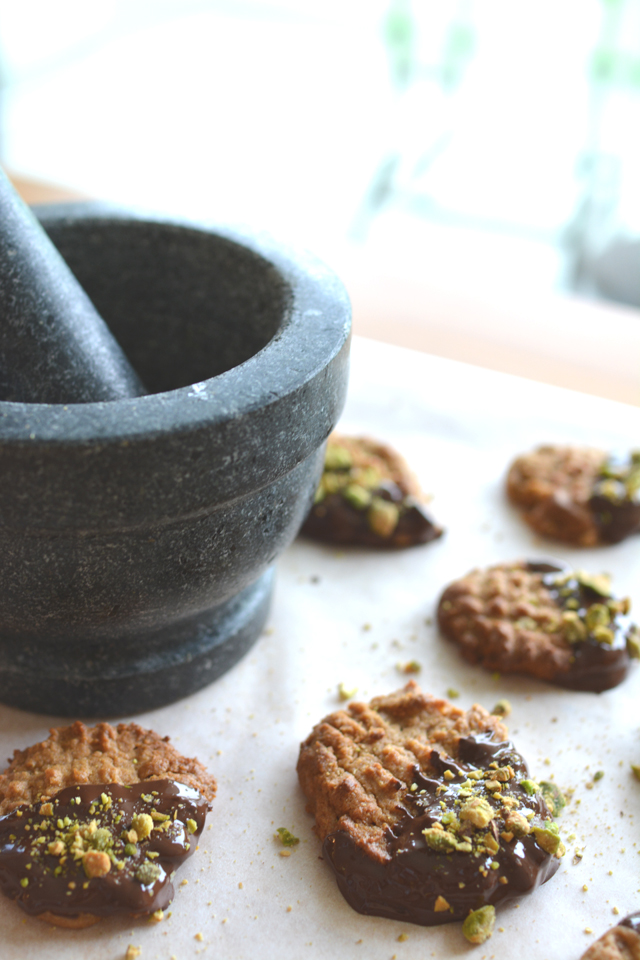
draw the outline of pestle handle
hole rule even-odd
[[[0,400],[33,403],[77,403],[116,400],[143,395],[146,391],[121,349],[65,262],[32,214],[0,169]]]

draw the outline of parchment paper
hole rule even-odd
[[[640,804],[640,783],[631,775],[629,762],[640,762],[639,716],[640,666],[621,687],[600,695],[564,691],[531,679],[492,676],[463,662],[454,647],[439,637],[431,619],[439,593],[448,581],[476,566],[521,557],[555,556],[594,572],[610,571],[618,595],[630,595],[640,616],[640,537],[612,547],[579,552],[539,541],[523,526],[502,495],[503,476],[511,457],[541,442],[571,442],[629,449],[640,442],[640,410],[580,394],[361,339],[355,339],[348,405],[340,428],[389,440],[409,459],[425,490],[433,494],[432,512],[448,531],[440,542],[395,554],[342,551],[299,541],[279,560],[277,590],[268,628],[250,654],[220,681],[185,701],[134,719],[170,738],[183,753],[198,756],[218,778],[219,794],[196,854],[176,876],[177,890],[170,916],[159,925],[111,920],[84,931],[57,930],[26,916],[12,903],[0,898],[0,956],[8,960],[46,957],[97,960],[123,957],[129,943],[141,947],[141,960],[197,957],[400,960],[458,957],[576,960],[594,938],[640,905],[640,838],[636,818]],[[576,791],[559,823],[569,850],[557,875],[534,894],[499,908],[494,938],[478,948],[465,942],[458,923],[432,928],[358,915],[343,901],[315,838],[295,774],[298,745],[317,720],[340,706],[336,684],[358,687],[358,700],[400,688],[408,679],[397,667],[413,659],[423,665],[418,680],[425,690],[442,696],[453,686],[464,708],[477,701],[490,709],[500,697],[511,700],[510,733],[535,775]],[[43,738],[58,720],[0,707],[0,757]],[[273,834],[282,825],[302,840],[287,858]]]

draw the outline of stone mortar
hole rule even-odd
[[[0,701],[27,709],[68,716],[111,716],[153,709],[198,690],[228,670],[253,645],[264,625],[272,592],[274,559],[295,537],[309,507],[321,472],[324,443],[343,407],[347,384],[350,318],[347,295],[336,276],[310,256],[290,253],[265,237],[123,212],[92,204],[72,204],[39,209],[40,220],[152,394],[118,401],[63,405],[0,402]]]

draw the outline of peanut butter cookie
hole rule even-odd
[[[333,869],[341,893],[356,911],[428,925],[464,920],[464,933],[471,942],[480,943],[490,935],[496,904],[534,889],[554,874],[565,849],[537,784],[529,778],[525,762],[514,748],[501,721],[476,704],[467,712],[444,700],[422,693],[413,680],[403,690],[331,714],[318,724],[301,747],[297,773],[323,847],[323,855]]]
[[[427,543],[441,536],[443,531],[434,524],[424,507],[419,487],[402,457],[388,446],[367,438],[333,435],[328,440],[323,475],[315,497],[315,502],[302,528],[302,534],[316,540],[337,544],[396,549]]]
[[[52,730],[49,739],[24,750],[16,750],[8,768],[0,776],[0,890],[27,912],[57,925],[75,928],[87,926],[110,914],[146,916],[159,912],[171,902],[174,893],[171,878],[178,865],[194,852],[216,789],[215,781],[198,761],[181,756],[166,739],[135,724],[120,724],[115,728],[103,722],[90,729],[79,721],[69,727]]]
[[[613,599],[608,577],[575,572],[558,563],[517,561],[476,570],[449,585],[441,596],[438,607],[438,623],[443,634],[458,644],[464,657],[488,670],[509,673],[526,673],[570,689],[599,692],[617,685],[627,676],[632,658],[637,658],[640,652],[638,628],[628,620],[630,601]]]
[[[627,917],[597,940],[582,956],[581,960],[640,960],[640,913],[635,913]]]
[[[510,467],[507,477],[507,494],[512,503],[521,510],[524,519],[532,529],[543,536],[579,546],[617,543],[640,529],[640,452],[636,451],[624,457],[609,456],[602,450],[568,446],[541,446],[531,453],[518,457]]]

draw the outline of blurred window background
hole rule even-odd
[[[55,5],[38,0],[0,1],[0,160],[10,172],[68,186],[88,196],[200,218],[247,223],[309,248],[337,267],[354,251],[463,289],[517,291],[521,295],[569,291],[640,307],[640,0],[345,0],[59,0]]]

